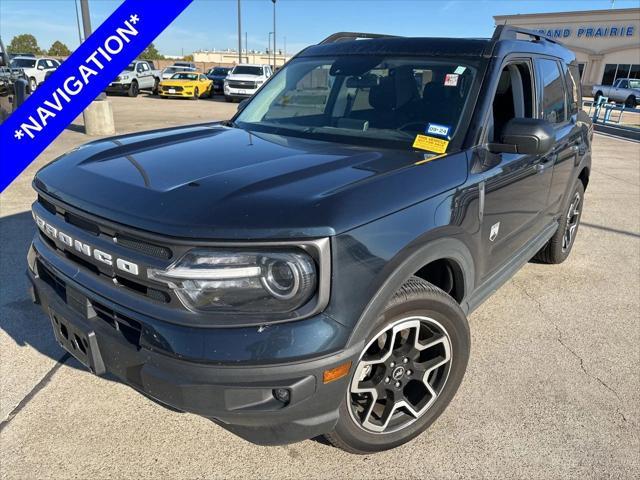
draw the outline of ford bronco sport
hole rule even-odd
[[[337,446],[358,454],[398,447],[423,432],[446,408],[462,381],[469,357],[470,339],[466,316],[530,259],[553,264],[564,261],[574,245],[590,171],[592,126],[582,111],[577,64],[571,51],[539,34],[500,25],[491,39],[404,38],[352,33],[337,34],[300,52],[228,121],[145,132],[92,142],[71,151],[38,172],[33,184],[39,196],[32,209],[38,229],[27,257],[33,297],[51,320],[57,341],[96,374],[110,374],[169,407],[202,415],[251,442],[279,445],[322,435]]]

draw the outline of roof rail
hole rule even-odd
[[[544,41],[556,44],[559,44],[559,42],[547,36],[543,33],[506,24],[502,24],[497,26],[491,39],[488,47],[485,51],[485,56],[491,56],[498,41],[507,39],[516,40],[518,34],[530,36],[533,41]]]
[[[393,35],[371,33],[359,32],[339,32],[331,35],[327,37],[318,44],[320,45],[351,40],[364,39],[387,38],[397,38],[397,36]]]

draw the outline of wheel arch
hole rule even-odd
[[[434,275],[438,275],[442,268],[449,269],[452,277],[446,280],[453,281],[453,297],[460,305],[463,311],[467,312],[468,308],[466,300],[474,288],[475,274],[475,265],[469,248],[460,240],[453,238],[443,238],[430,241],[417,248],[407,248],[408,253],[399,253],[398,258],[391,262],[395,267],[389,272],[384,274],[385,279],[376,291],[357,321],[347,345],[363,340],[366,336],[370,327],[395,293],[411,276],[417,276],[438,286],[437,282],[432,282]]]
[[[590,169],[588,166],[584,166],[586,167],[583,167],[578,176],[578,178],[582,183],[585,191],[586,191],[588,183],[589,183]]]

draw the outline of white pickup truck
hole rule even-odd
[[[128,65],[123,72],[116,77],[108,86],[106,90],[107,93],[125,93],[131,97],[136,97],[140,90],[148,90],[157,95],[158,86],[162,76],[161,72],[155,69],[152,62],[141,60],[135,60]]]
[[[609,100],[618,103],[623,103],[628,107],[635,107],[640,104],[640,79],[620,78],[615,81],[613,85],[593,85],[592,92],[596,103],[600,97],[608,97]]]

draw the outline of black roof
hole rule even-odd
[[[466,38],[402,37],[370,33],[344,32],[335,33],[317,45],[311,46],[301,52],[298,56],[303,57],[343,55],[382,55],[464,57],[488,58],[501,56],[515,52],[526,52],[552,55],[570,62],[575,60],[575,55],[555,39],[551,39],[538,32],[508,25],[498,25],[491,39]]]
[[[480,56],[489,44],[489,39],[434,38],[430,37],[419,38],[399,37],[385,37],[362,40],[346,40],[310,46],[298,55],[302,57],[317,56],[346,55],[352,54],[357,55],[405,55],[410,56],[414,55],[427,56]]]

